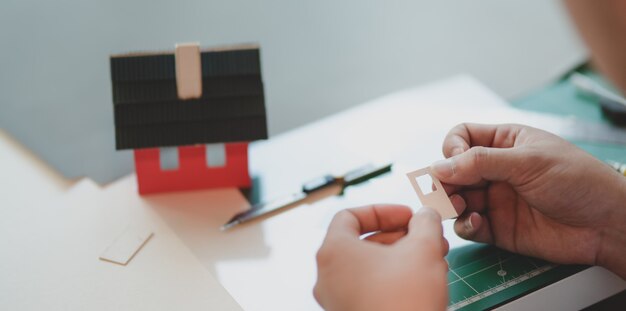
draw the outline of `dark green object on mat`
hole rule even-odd
[[[583,96],[577,93],[576,88],[571,84],[566,76],[562,79],[547,87],[521,98],[511,101],[511,105],[517,108],[562,116],[572,116],[581,120],[590,122],[607,123],[609,122],[602,114],[601,109],[595,99]],[[575,144],[603,161],[610,160],[626,163],[626,146],[591,142],[571,141]],[[591,78],[606,87],[611,88],[609,84],[599,75],[588,69],[582,68],[579,72]]]

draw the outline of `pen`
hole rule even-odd
[[[590,95],[599,99],[606,100],[617,103],[621,105],[626,107],[626,99],[611,91],[605,88],[587,76],[576,72],[574,72],[570,77],[570,82],[575,86],[577,90],[585,94]]]
[[[570,81],[576,88],[579,93],[590,96],[598,100],[598,103],[604,116],[612,123],[619,126],[626,126],[626,99],[619,95],[600,85],[590,78],[580,73],[573,73],[570,77]]]
[[[235,215],[225,224],[221,228],[222,232],[240,224],[245,223],[266,215],[277,212],[280,210],[300,205],[312,197],[331,187],[336,187],[340,191],[333,193],[341,196],[346,188],[366,181],[386,173],[390,171],[392,164],[387,164],[380,166],[369,164],[348,172],[342,176],[336,177],[329,175],[322,176],[309,181],[303,184],[301,191],[286,196],[266,203],[255,204],[248,210]]]
[[[626,164],[620,163],[615,161],[607,160],[606,163],[608,164],[614,169],[618,172],[625,176],[626,176]]]

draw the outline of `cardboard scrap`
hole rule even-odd
[[[153,232],[149,229],[141,227],[137,227],[129,226],[102,254],[99,258],[102,260],[126,266],[130,261],[148,241],[153,236]]]
[[[187,99],[198,98],[202,96],[202,82],[201,61],[199,43],[188,43],[186,44],[177,44],[175,51],[175,61],[176,83],[179,98],[184,100]]]
[[[430,169],[426,167],[406,174],[415,190],[422,205],[436,210],[441,216],[443,220],[457,217],[458,215],[443,187],[440,181],[431,174]],[[425,175],[429,175],[435,187],[431,192],[425,192],[420,188],[417,178]]]

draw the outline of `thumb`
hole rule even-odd
[[[397,244],[408,246],[409,249],[421,251],[425,250],[430,254],[435,254],[440,259],[447,254],[449,246],[447,242],[443,237],[443,229],[441,216],[434,210],[427,207],[423,207],[416,212],[411,219],[408,226],[408,234]],[[416,249],[415,245],[421,246]]]
[[[428,240],[439,241],[443,235],[443,227],[441,222],[442,220],[438,212],[428,207],[423,207],[416,212],[411,219],[408,225],[408,232],[405,239],[410,240]]]
[[[510,182],[513,177],[512,170],[521,164],[521,158],[518,151],[513,148],[491,148],[478,146],[444,160],[438,161],[432,164],[430,168],[433,175],[442,182],[450,184],[463,185],[470,185],[478,183],[483,180],[498,181],[505,181]]]

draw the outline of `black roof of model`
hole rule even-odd
[[[263,85],[261,76],[259,47],[250,45],[218,49],[201,50],[202,94],[200,98],[185,100],[179,99],[177,93],[175,59],[173,52],[156,53],[140,53],[113,55],[110,59],[117,149],[131,149],[242,141],[249,141],[267,138],[267,132]]]

